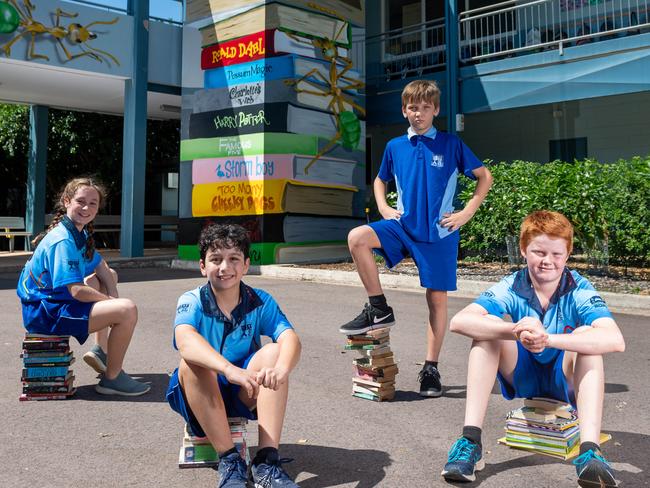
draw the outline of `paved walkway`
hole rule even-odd
[[[416,378],[424,350],[426,309],[422,292],[386,291],[399,319],[390,339],[399,365],[396,401],[378,404],[350,397],[353,353],[341,351],[345,338],[337,332],[338,325],[358,313],[364,294],[359,287],[252,276],[247,281],[272,293],[297,329],[303,342],[302,360],[293,377],[281,453],[296,460],[286,466],[303,488],[438,487],[448,486],[438,477],[451,442],[459,434],[463,417],[468,339],[451,333],[447,337],[440,363],[446,394],[440,399],[421,399],[416,393]],[[19,304],[14,291],[17,273],[0,273],[0,305],[4,314],[4,325],[0,330],[0,458],[4,459],[1,486],[78,487],[215,487],[216,477],[212,470],[179,470],[176,465],[183,424],[163,401],[167,377],[179,360],[171,345],[171,323],[177,298],[182,292],[204,283],[195,271],[147,268],[120,270],[120,295],[132,298],[138,304],[140,320],[124,369],[152,383],[152,393],[135,399],[104,397],[95,394],[96,375],[80,359],[91,343],[73,347],[78,360],[74,367],[78,392],[73,399],[60,402],[19,402],[20,344],[22,333]],[[647,319],[632,315],[616,315],[627,341],[627,352],[608,356],[604,427],[615,439],[604,446],[605,453],[620,472],[624,487],[650,487],[650,423],[649,396]],[[472,486],[487,488],[552,488],[575,487],[575,471],[569,463],[511,450],[495,443],[503,432],[504,415],[513,406],[493,391],[484,431],[486,469]],[[450,310],[452,314],[468,303],[468,299],[450,298]]]

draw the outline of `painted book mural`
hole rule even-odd
[[[197,240],[202,227],[212,223],[236,223],[244,226],[252,235],[251,262],[255,264],[288,263],[334,260],[349,257],[346,241],[347,232],[365,221],[365,123],[364,82],[351,59],[353,35],[356,43],[363,38],[365,0],[327,0],[323,2],[246,0],[219,1],[207,0],[187,0],[183,39],[183,89],[181,137],[179,256],[183,259],[198,259]]]

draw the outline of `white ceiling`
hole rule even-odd
[[[38,104],[54,108],[122,115],[124,100],[124,79],[119,77],[100,75],[94,73],[50,66],[37,63],[4,59],[0,59],[0,101],[11,103]],[[161,105],[181,107],[181,97],[177,95],[149,92],[147,102],[149,119],[179,119],[181,114],[161,110]]]

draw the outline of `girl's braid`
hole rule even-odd
[[[66,214],[66,210],[64,205],[56,205],[52,220],[50,224],[47,229],[39,234],[31,241],[32,249],[35,249],[43,238],[47,235],[46,234],[56,227]]]
[[[91,259],[93,255],[95,250],[94,227],[94,220],[86,224],[87,237],[86,244],[86,250],[85,255],[87,259]]]

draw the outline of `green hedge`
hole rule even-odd
[[[593,160],[576,161],[570,164],[558,161],[545,164],[519,161],[511,163],[486,163],[494,177],[494,184],[484,203],[472,220],[463,227],[461,244],[467,250],[489,258],[503,255],[506,236],[518,235],[518,229],[524,217],[533,210],[544,209],[559,211],[568,217],[575,227],[576,248],[592,256],[601,253],[613,263],[626,264],[650,264],[650,156],[644,159],[639,157],[610,164],[603,164]],[[461,190],[459,198],[464,205],[471,197],[476,183],[469,181]]]

